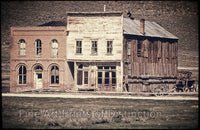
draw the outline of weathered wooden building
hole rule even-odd
[[[67,39],[67,60],[69,64],[74,64],[74,78],[75,86],[76,90],[87,90],[108,91],[122,91],[123,66],[122,58],[123,50],[122,51],[123,45],[123,16],[121,12],[83,12],[85,13],[79,12],[72,12],[67,14],[67,30],[68,34]]]
[[[123,18],[123,12],[67,12],[67,24],[44,24],[43,26],[31,27],[11,27],[11,33],[10,68],[10,88],[11,92],[23,91],[33,89],[45,89],[68,90],[75,90],[114,91],[119,92],[123,92],[124,80],[128,87],[128,91],[136,92],[141,91],[151,91],[154,87],[161,86],[165,86],[172,88],[176,81],[178,63],[177,62],[177,50],[178,38],[173,35],[156,23],[143,20],[134,20],[127,18]]]
[[[163,87],[170,90],[174,86],[176,82],[177,77],[178,55],[178,38],[172,34],[167,31],[155,22],[145,21],[144,19],[138,20],[132,20],[128,18],[124,18],[123,23],[123,28],[124,32],[123,34],[124,38],[123,43],[123,58],[124,68],[123,72],[124,76],[128,81],[129,91],[136,91],[134,92],[143,91],[151,91],[157,87]]]

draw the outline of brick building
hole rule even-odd
[[[71,86],[69,81],[73,79],[68,74],[69,70],[66,61],[66,27],[39,27],[11,27],[11,41],[12,39],[10,58],[10,91],[13,92],[36,89],[56,89],[63,90],[67,87]]]
[[[170,79],[176,79],[177,63],[177,46],[176,48],[178,39],[158,25],[154,24],[156,26],[148,26],[151,24],[147,24],[147,28],[145,30],[145,24],[139,23],[135,20],[130,20],[128,25],[126,20],[123,16],[122,12],[69,12],[67,15],[67,25],[63,24],[56,25],[55,23],[45,24],[43,26],[31,27],[11,27],[11,40],[12,38],[10,54],[10,92],[16,92],[34,89],[45,89],[68,90],[85,90],[108,91],[114,91],[123,92],[123,79],[127,74],[129,78],[145,76],[143,75],[150,77],[155,76],[155,72],[151,73],[152,67],[148,67],[143,69],[135,67],[136,63],[142,64],[144,58],[136,58],[139,57],[144,57],[143,48],[149,56],[145,61],[149,61],[144,65],[149,66],[151,65],[147,63],[154,63],[151,57],[151,55],[158,53],[159,47],[162,48],[160,53],[165,54],[165,50],[169,54],[173,54],[175,57],[166,57],[167,62],[169,58],[170,66],[173,66],[171,70],[167,75]],[[158,39],[156,43],[150,42],[151,46],[143,47],[143,41],[140,48],[138,42],[137,38],[142,39]],[[138,87],[145,87],[142,81],[140,85],[134,81],[128,81],[129,87],[131,82]],[[160,33],[164,35],[152,35],[151,31],[148,30],[152,28],[157,30],[156,34]],[[127,42],[128,41],[134,41],[130,47],[133,47],[137,50],[129,49]],[[171,43],[169,48],[173,47],[175,49],[164,49],[165,43]],[[157,77],[166,77],[164,73],[157,73],[161,74]],[[128,32],[132,29],[139,33]],[[174,80],[169,84],[175,84]],[[138,91],[133,87],[132,91]],[[164,42],[159,42],[163,45],[158,44],[159,40]],[[143,27],[143,32],[139,32]],[[138,89],[140,91],[144,91],[144,89]],[[141,54],[135,55],[136,52]],[[161,58],[163,62],[165,58]],[[145,48],[152,48],[146,50]],[[165,67],[161,69],[165,70]]]

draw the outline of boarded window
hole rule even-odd
[[[54,57],[57,57],[58,55],[58,44],[57,40],[53,39],[55,40],[52,40],[51,44],[52,50],[51,54],[53,58]]]
[[[51,84],[59,84],[59,68],[56,66],[52,66],[51,71]]]
[[[77,83],[78,85],[82,85],[82,70],[78,70],[77,73]]]
[[[82,52],[82,41],[76,41],[76,52],[77,54],[81,54]]]
[[[97,41],[92,41],[91,54],[97,54]]]
[[[26,44],[24,39],[20,39],[22,40],[19,40],[19,52],[20,56],[22,56],[26,55]]]
[[[39,56],[41,55],[42,51],[42,46],[41,39],[40,41],[39,39],[35,41],[36,47],[36,55]]]
[[[22,65],[22,66],[19,67],[19,70],[18,77],[19,75],[18,79],[18,83],[21,84],[26,84],[26,67]]]
[[[112,54],[113,46],[113,42],[111,41],[107,41],[107,54]]]

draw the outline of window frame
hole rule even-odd
[[[113,40],[107,40],[107,53],[105,54],[109,55],[112,55],[113,53]],[[111,45],[111,46],[110,47],[110,45]]]
[[[82,40],[76,40],[76,54],[82,54]],[[79,44],[78,45],[78,43],[79,43]],[[79,45],[81,46],[78,46]]]
[[[59,76],[59,67],[56,65],[51,66],[51,68],[50,68],[50,83],[51,85],[59,85],[60,82],[60,76]],[[56,71],[58,71],[58,74],[56,74]],[[52,76],[53,76],[53,82],[52,82]],[[58,77],[58,80],[57,80]],[[53,73],[53,74],[52,74]],[[58,81],[58,82],[57,82]]]
[[[36,39],[38,40],[35,40],[35,48],[36,56],[41,56],[42,54],[42,41],[40,39]],[[38,45],[38,41],[40,41],[39,45],[40,43],[40,46],[38,46]],[[40,50],[40,51],[39,52],[39,50]]]
[[[52,39],[54,40],[51,40],[51,57],[56,58],[58,57],[58,41],[56,39]],[[53,43],[56,43],[57,44],[56,47],[53,47]],[[55,41],[57,42],[54,42]],[[54,54],[55,53],[57,54]]]
[[[98,55],[98,41],[96,40],[92,40],[91,43],[91,55]],[[96,46],[95,47],[95,45],[96,45]]]
[[[97,69],[98,67],[97,74],[97,81],[98,87],[102,86],[106,87],[107,86],[112,87],[116,87],[117,83],[117,79],[116,66],[98,66]],[[101,73],[101,77],[100,78],[99,73]],[[115,76],[113,78],[113,74],[114,72]],[[99,80],[101,80],[101,83],[99,83]],[[106,77],[106,72],[107,74],[108,77]],[[112,82],[115,80],[115,83]],[[106,80],[108,81],[106,84]]]
[[[18,80],[17,83],[18,85],[26,85],[27,84],[27,70],[25,65],[21,65],[18,67]],[[20,77],[21,77],[21,83],[20,83]],[[21,73],[20,73],[20,68],[21,68]],[[24,73],[24,68],[25,68],[25,73]],[[26,79],[24,80],[24,78]],[[24,82],[25,81],[25,82]]]
[[[24,39],[20,39],[18,43],[19,43],[19,56],[26,56],[26,43]],[[24,48],[21,47],[21,44],[24,43]],[[22,51],[23,53],[21,53]],[[23,42],[22,43],[22,41],[23,41]],[[24,51],[25,52],[23,52],[23,51]]]
[[[78,66],[77,71],[77,77],[76,82],[78,83],[75,83],[79,86],[84,86],[84,87],[88,86],[89,82],[89,65],[87,64],[78,64],[80,65],[76,65]]]

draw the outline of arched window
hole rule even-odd
[[[22,40],[19,40],[19,55],[22,56],[26,55],[26,44],[24,39],[20,39]]]
[[[51,69],[51,84],[59,84],[59,68],[56,66],[52,66]]]
[[[42,72],[43,70],[43,68],[39,65],[35,67],[35,71],[38,72]]]
[[[22,65],[19,67],[18,80],[18,84],[26,84],[26,67]]]
[[[51,46],[52,50],[51,48],[51,53],[52,57],[57,57],[58,55],[58,43],[56,39],[53,39],[51,42]]]
[[[37,39],[35,42],[36,48],[36,55],[39,56],[41,55],[42,51],[42,45],[41,40]]]

